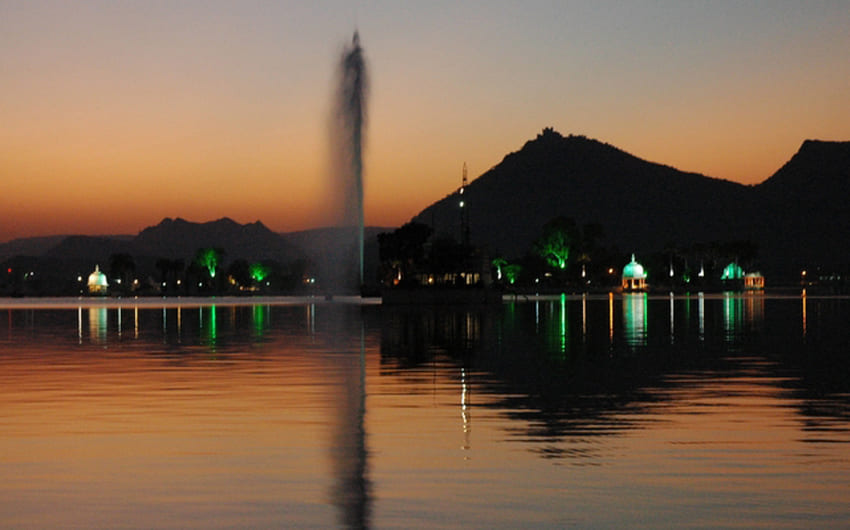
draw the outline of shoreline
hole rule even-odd
[[[233,296],[211,297],[130,297],[126,298],[94,297],[44,297],[0,298],[0,309],[66,309],[89,308],[125,308],[129,307],[152,308],[231,306],[269,305],[284,306],[315,304],[380,305],[381,298],[351,296],[335,296],[329,299],[324,296],[278,296],[246,297]]]
[[[338,304],[345,305],[383,305],[382,297],[364,297],[353,295],[341,295],[330,298],[323,296],[267,296],[249,297],[232,296],[212,297],[134,297],[130,298],[60,297],[24,297],[20,298],[0,297],[0,309],[67,309],[90,308],[160,308],[267,305],[272,306],[289,306],[315,304],[326,305]],[[813,299],[842,298],[850,298],[847,294],[733,291],[722,292],[660,293],[650,292],[625,294],[645,294],[648,300],[667,299],[720,299],[730,297],[739,298],[794,299],[809,298]],[[561,300],[562,294],[539,293],[503,293],[501,303]],[[611,296],[618,299],[624,299],[624,293],[573,293],[563,293],[566,300],[606,300]],[[406,304],[428,306],[428,302],[414,303]],[[448,305],[465,305],[461,303]]]

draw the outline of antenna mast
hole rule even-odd
[[[469,235],[468,208],[463,195],[468,183],[468,174],[466,161],[465,163],[464,161],[462,173],[462,184],[459,191],[460,196],[461,222],[461,232],[462,242],[464,246],[469,247]]]

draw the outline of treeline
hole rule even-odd
[[[623,268],[634,254],[647,271],[650,284],[674,289],[707,288],[719,286],[723,269],[733,261],[747,271],[757,271],[759,267],[758,246],[750,240],[698,242],[686,247],[669,244],[659,251],[646,252],[639,248],[623,249],[607,244],[603,226],[593,223],[580,225],[570,218],[556,217],[545,224],[523,255],[517,258],[511,258],[459,243],[450,236],[435,236],[431,227],[423,223],[411,222],[390,233],[380,234],[379,241],[381,264],[380,275],[383,286],[425,285],[424,277],[443,276],[449,271],[468,272],[485,256],[484,263],[488,270],[480,270],[481,277],[507,289],[548,291],[608,289],[620,285]]]
[[[252,260],[239,258],[228,261],[226,249],[205,246],[188,258],[138,257],[125,253],[113,253],[103,264],[93,260],[72,260],[44,257],[14,257],[3,263],[0,279],[0,296],[69,296],[88,295],[88,279],[97,267],[105,276],[108,283],[107,294],[114,296],[189,295],[243,295],[258,294],[297,295],[311,292],[317,288],[316,267],[309,259],[298,259],[285,263],[272,260]]]

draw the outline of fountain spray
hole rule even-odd
[[[343,226],[356,229],[356,233],[359,274],[359,287],[364,284],[364,226],[363,197],[364,193],[363,170],[363,153],[366,116],[366,100],[368,89],[368,80],[363,51],[360,45],[359,33],[355,31],[351,44],[344,49],[340,64],[339,83],[336,105],[337,130],[335,134],[337,146],[339,186],[343,194]]]

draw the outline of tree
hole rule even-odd
[[[571,247],[579,242],[580,237],[574,220],[563,217],[557,217],[544,225],[542,235],[533,243],[533,251],[542,258],[551,266],[561,270],[566,269]]]
[[[243,288],[248,286],[251,282],[250,267],[247,261],[243,259],[237,259],[231,263],[227,270],[227,275],[232,285],[236,285]]]
[[[497,257],[491,261],[492,266],[496,269],[496,280],[501,281],[503,277],[504,273],[504,269],[508,264],[507,260],[501,257]]]
[[[433,232],[430,226],[415,222],[410,222],[390,233],[378,234],[379,254],[385,278],[392,278],[396,280],[407,277],[408,273],[424,262],[425,244]]]
[[[521,273],[522,269],[521,265],[517,264],[506,264],[503,269],[503,273],[506,280],[509,285],[513,285],[519,277]]]
[[[271,268],[264,264],[259,262],[255,262],[250,264],[249,269],[249,273],[251,277],[257,284],[261,284],[271,272]]]
[[[160,274],[160,287],[163,292],[169,291],[181,283],[180,276],[184,268],[184,263],[182,259],[171,260],[166,258],[160,258],[156,260],[155,265]]]
[[[225,253],[221,248],[205,247],[207,248],[199,248],[196,254],[195,261],[199,266],[207,270],[211,279],[215,279],[217,269]]]
[[[135,264],[133,258],[129,254],[123,253],[115,253],[110,256],[110,274],[113,285],[118,284],[119,290],[123,291],[131,288],[130,279],[135,270]]]

